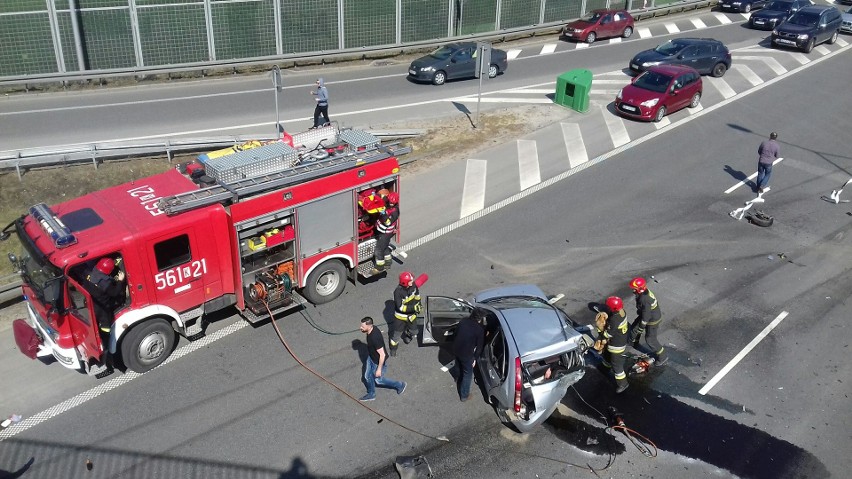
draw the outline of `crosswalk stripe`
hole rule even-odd
[[[652,34],[649,28],[639,28],[637,31],[639,37],[643,39],[648,38],[652,36]]]
[[[820,45],[816,47],[813,49],[822,55],[826,55],[830,53],[830,50],[824,45]]]
[[[666,22],[665,27],[669,33],[679,33],[680,31],[676,24],[672,23],[667,23]]]
[[[754,86],[756,86],[762,83],[762,79],[751,69],[748,66],[740,64],[732,64],[732,70],[739,72],[746,80]]]
[[[724,79],[720,78],[712,78],[705,82],[710,84],[718,90],[722,95],[726,99],[730,98],[736,95],[736,93]]]
[[[536,141],[530,140],[517,140],[518,159],[520,182],[520,189],[524,190],[541,182],[538,154],[537,153],[537,145]]]
[[[550,54],[554,53],[557,47],[557,44],[544,44],[541,49],[541,50],[539,54],[542,55]]]
[[[696,29],[702,29],[707,27],[706,25],[701,19],[697,18],[694,18],[690,19]]]
[[[721,24],[730,24],[733,22],[727,16],[719,12],[714,12],[714,15]]]
[[[460,214],[461,219],[484,208],[486,183],[487,161],[483,160],[468,159],[466,167]]]
[[[589,161],[587,152],[579,125],[575,123],[560,123],[564,141],[568,156],[570,168],[573,168],[581,164]]]
[[[671,123],[670,119],[666,116],[661,121],[657,122],[653,122],[653,124],[657,130],[669,125]]]
[[[838,37],[836,44],[840,46],[840,47],[844,47],[848,45],[849,43],[842,38]]]
[[[617,148],[630,142],[630,138],[623,120],[619,117],[611,114],[607,109],[606,105],[600,105],[601,110],[605,121],[606,126],[610,134],[614,147]]]
[[[508,60],[512,60],[518,57],[519,55],[522,51],[521,49],[511,49],[507,51],[507,56]]]
[[[738,58],[741,60],[748,60],[761,61],[767,64],[776,74],[780,75],[787,72],[787,69],[780,64],[776,59],[771,57],[749,56],[743,56]]]

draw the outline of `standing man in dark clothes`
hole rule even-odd
[[[397,390],[397,394],[401,394],[405,391],[407,384],[404,382],[396,381],[385,376],[387,366],[386,361],[388,357],[383,337],[381,331],[376,328],[371,317],[363,317],[360,323],[360,331],[366,334],[366,339],[368,354],[365,367],[364,378],[367,389],[367,394],[360,398],[360,401],[371,401],[375,399],[375,386]]]
[[[635,349],[643,335],[645,342],[653,354],[655,359],[656,365],[661,366],[667,363],[668,357],[663,346],[658,342],[657,333],[662,319],[660,307],[655,296],[647,287],[646,279],[637,276],[629,284],[635,295],[636,299],[637,317],[631,325],[627,344],[632,344]]]
[[[310,93],[315,96],[316,104],[314,115],[314,124],[312,128],[318,128],[320,125],[319,120],[321,114],[324,120],[323,125],[330,123],[328,112],[328,106],[329,96],[327,88],[325,87],[323,78],[318,78],[316,81],[317,89]]]
[[[100,329],[103,333],[110,334],[115,310],[124,303],[126,290],[124,282],[125,277],[124,272],[119,270],[114,277],[112,273],[116,267],[116,261],[109,257],[102,257],[95,265],[91,271],[86,277],[85,285],[93,300],[96,319]]]
[[[461,320],[457,328],[453,344],[453,350],[459,373],[458,383],[460,400],[464,403],[469,397],[473,376],[473,368],[476,363],[476,358],[483,348],[485,334],[485,330],[483,325],[484,315],[481,310],[475,309],[470,317]]]
[[[780,153],[780,149],[776,140],[778,136],[776,132],[772,132],[768,140],[764,140],[760,145],[758,149],[759,156],[758,167],[758,173],[756,181],[758,193],[764,193],[770,190],[769,181],[772,170],[773,163],[778,157]]]

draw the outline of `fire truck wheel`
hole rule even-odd
[[[314,304],[323,304],[331,301],[338,297],[344,290],[346,281],[346,268],[339,260],[330,260],[316,267],[309,275],[303,292],[307,299]]]
[[[171,353],[175,344],[175,331],[168,322],[160,318],[145,321],[132,328],[122,341],[121,347],[122,359],[125,365],[134,372],[141,373],[148,371],[161,364]]]

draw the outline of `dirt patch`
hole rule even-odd
[[[403,174],[414,174],[437,168],[456,161],[472,157],[478,152],[518,138],[567,117],[571,113],[561,107],[550,105],[524,105],[492,110],[480,114],[478,128],[473,128],[473,118],[461,113],[452,117],[399,122],[373,126],[378,129],[420,129],[427,132],[420,137],[405,142],[414,148],[412,155],[419,160],[402,167]],[[19,181],[15,170],[0,172],[0,229],[37,203],[56,204],[87,193],[168,170],[178,163],[191,160],[195,155],[176,156],[171,162],[164,158],[140,158],[102,163],[96,168],[90,163],[62,167],[28,170]],[[14,236],[0,244],[0,284],[5,283],[4,278],[13,273],[10,263],[4,259],[9,252],[18,254],[21,249]]]

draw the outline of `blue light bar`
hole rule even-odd
[[[78,240],[46,204],[42,203],[30,207],[30,213],[39,223],[43,231],[50,236],[56,248],[63,248],[75,244]]]

